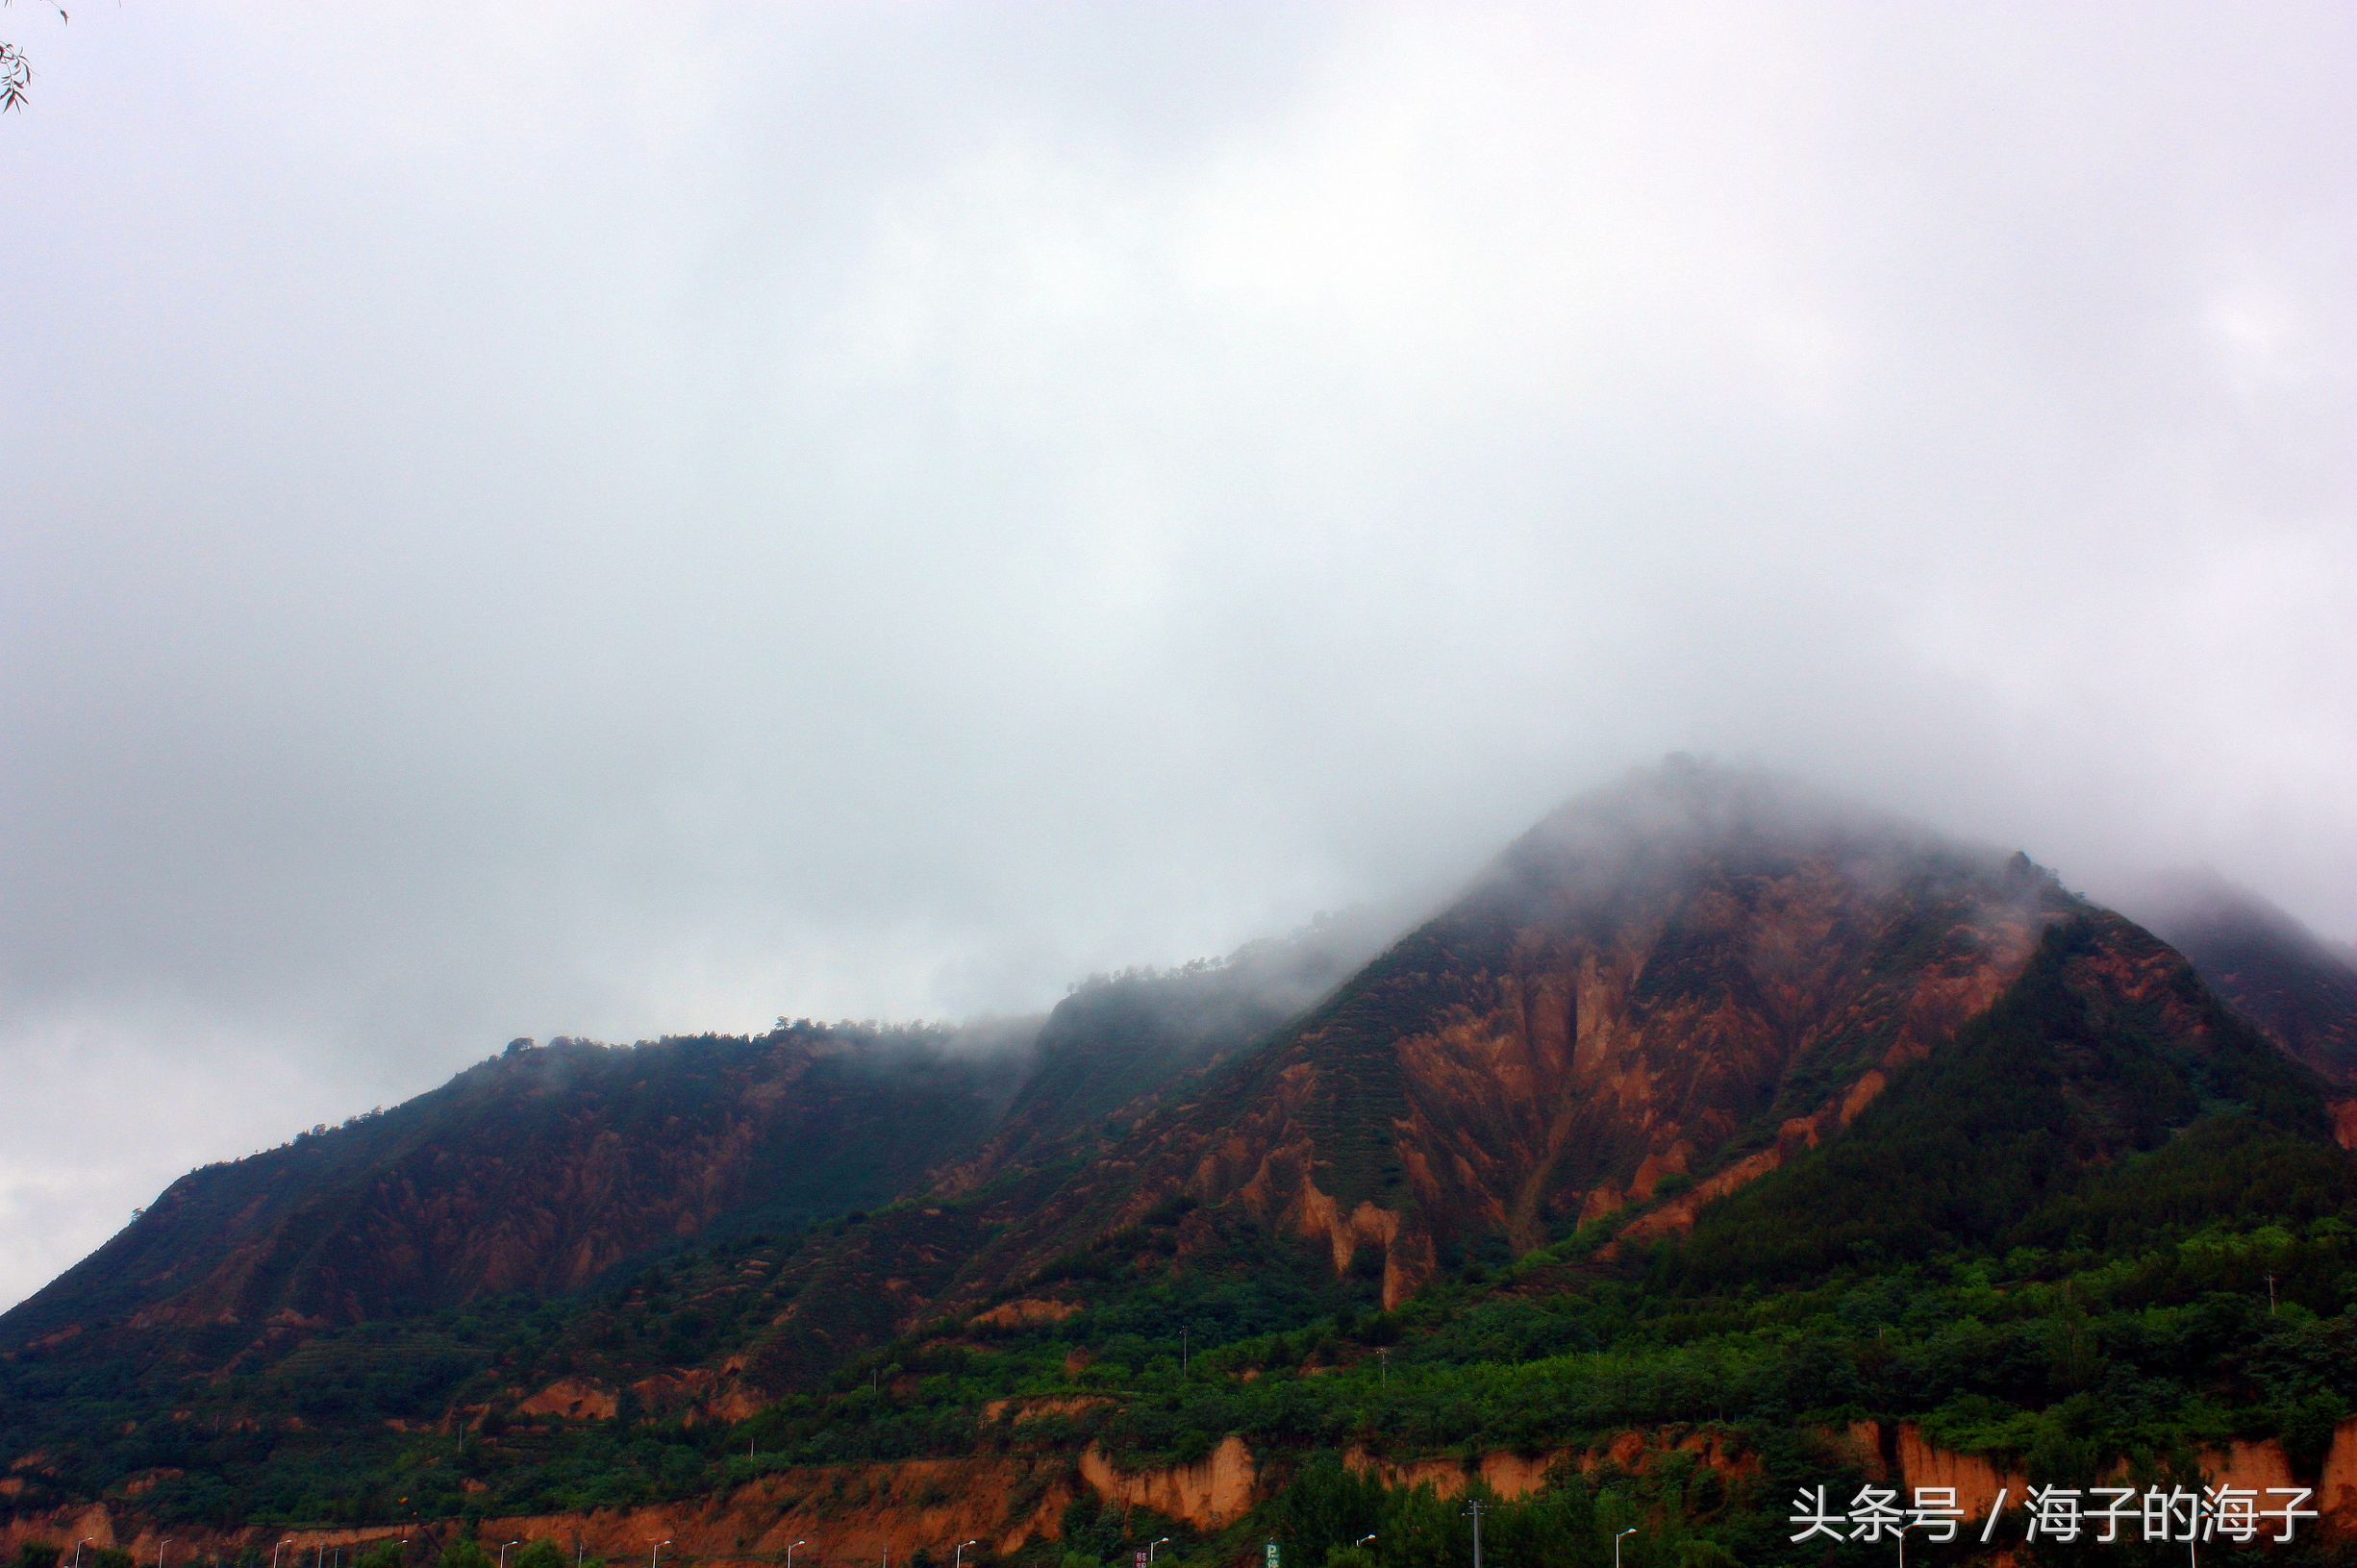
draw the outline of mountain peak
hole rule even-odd
[[[983,1273],[1007,1278],[1178,1197],[1329,1248],[1338,1273],[1379,1259],[1385,1300],[1395,1303],[1454,1259],[1534,1249],[1585,1224],[1647,1207],[1646,1225],[1681,1228],[1698,1207],[1845,1127],[1901,1067],[1926,1056],[2013,983],[2049,925],[2083,908],[2021,856],[1967,847],[1768,772],[1675,758],[1567,803],[1507,849],[1459,901],[1397,941],[1319,1006],[1137,1130],[1130,1155],[1083,1179],[1006,1244],[1017,1260]]]

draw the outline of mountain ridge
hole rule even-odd
[[[2212,987],[2288,1053],[2344,1086],[2357,1087],[2357,952],[2319,937],[2285,910],[2211,871],[2182,872],[2146,880],[2122,901],[2128,912],[2186,955]]]
[[[630,1046],[521,1041],[407,1103],[185,1175],[95,1254],[0,1316],[0,1350],[95,1316],[149,1327],[280,1323],[298,1328],[403,1315],[513,1290],[561,1294],[690,1239],[798,1227],[887,1202],[970,1158],[987,1163],[1057,1139],[1255,1037],[1345,971],[1365,940],[1359,917],[1329,917],[1217,961],[1098,978],[1040,1017],[954,1026],[885,1026],[785,1020],[764,1036],[672,1036]]]

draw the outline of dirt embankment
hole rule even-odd
[[[1544,1489],[1549,1474],[1561,1465],[1588,1475],[1609,1466],[1641,1474],[1671,1453],[1690,1454],[1732,1480],[1758,1474],[1758,1461],[1712,1433],[1678,1434],[1666,1431],[1624,1432],[1608,1442],[1582,1448],[1560,1448],[1530,1454],[1493,1450],[1469,1462],[1450,1457],[1392,1462],[1359,1447],[1347,1451],[1343,1461],[1356,1472],[1377,1475],[1391,1487],[1431,1486],[1442,1499],[1460,1496],[1478,1479],[1500,1498],[1511,1502]]]
[[[667,1541],[666,1553],[713,1563],[783,1558],[790,1544],[805,1543],[798,1560],[815,1568],[909,1556],[922,1546],[942,1556],[960,1541],[980,1540],[995,1556],[1060,1534],[1064,1509],[1085,1491],[1114,1505],[1149,1508],[1206,1531],[1241,1520],[1268,1493],[1267,1474],[1242,1439],[1230,1435],[1201,1461],[1125,1471],[1093,1445],[1074,1460],[1050,1456],[989,1456],[785,1470],[715,1496],[636,1508],[486,1519],[478,1533],[488,1543],[546,1538],[624,1563]],[[1525,1454],[1498,1450],[1474,1458],[1397,1458],[1353,1448],[1344,1462],[1397,1486],[1429,1485],[1446,1498],[1462,1494],[1477,1478],[1509,1501],[1538,1492],[1560,1463],[1589,1474],[1607,1466],[1641,1472],[1673,1454],[1687,1453],[1734,1481],[1758,1474],[1757,1460],[1714,1432],[1627,1431],[1603,1444]],[[168,1532],[171,1562],[283,1548],[287,1568],[320,1553],[403,1536],[399,1525],[280,1532],[262,1527],[221,1531],[178,1525],[163,1532],[127,1507],[94,1505],[0,1517],[0,1558],[11,1558],[27,1539],[122,1548],[148,1563]],[[1952,1486],[1967,1511],[1984,1514],[2001,1489],[2018,1507],[2027,1480],[1980,1456],[1942,1450],[1913,1425],[1865,1422],[1824,1436],[1871,1477],[1911,1486]],[[2357,1541],[2357,1417],[2339,1427],[2315,1487],[2319,1535]],[[2216,1482],[2260,1489],[2303,1484],[2278,1442],[2239,1442],[2202,1456],[2204,1472]],[[421,1527],[439,1539],[456,1527],[446,1520]]]
[[[2002,1470],[1984,1457],[1945,1451],[1928,1441],[1914,1423],[1901,1423],[1887,1431],[1879,1423],[1864,1422],[1851,1427],[1843,1439],[1868,1474],[1885,1481],[1895,1477],[1907,1486],[1954,1486],[1958,1504],[1969,1514],[1984,1516],[2002,1490],[2012,1506],[2020,1506],[2028,1492],[2029,1479],[2018,1471]],[[2274,1440],[2231,1442],[2225,1449],[2201,1451],[2198,1463],[2208,1482],[2261,1492],[2314,1483],[2312,1505],[2319,1510],[2318,1530],[2329,1539],[2357,1539],[2357,1418],[2338,1427],[2319,1477],[2297,1476],[2282,1445]]]
[[[1259,1499],[1259,1476],[1252,1454],[1241,1439],[1231,1434],[1201,1461],[1173,1467],[1122,1472],[1092,1443],[1082,1456],[1079,1467],[1082,1480],[1106,1502],[1145,1507],[1203,1530],[1216,1530],[1242,1518]]]
[[[1034,1538],[1056,1536],[1078,1485],[1071,1461],[1022,1456],[982,1456],[785,1470],[721,1494],[636,1508],[485,1519],[477,1535],[488,1543],[546,1538],[624,1563],[643,1558],[656,1541],[669,1542],[664,1553],[712,1561],[783,1556],[790,1543],[809,1542],[796,1560],[813,1565],[879,1561],[888,1547],[896,1558],[925,1547],[945,1557],[959,1541],[978,1540],[1008,1554]],[[403,1536],[400,1526],[278,1531],[260,1527],[220,1531],[175,1525],[163,1532],[127,1510],[99,1506],[0,1519],[0,1556],[12,1557],[24,1540],[125,1548],[143,1563],[154,1561],[162,1534],[169,1533],[172,1568],[195,1556],[231,1556],[252,1548],[268,1556],[283,1541],[286,1568],[308,1567],[313,1554]],[[444,1539],[454,1525],[437,1521],[421,1529]]]
[[[1011,1553],[1032,1539],[1057,1535],[1064,1509],[1076,1494],[1069,1463],[1021,1456],[989,1456],[786,1470],[717,1497],[582,1515],[523,1516],[485,1521],[485,1532],[505,1539],[553,1538],[617,1560],[628,1560],[667,1539],[667,1552],[708,1560],[783,1556],[791,1544],[807,1542],[797,1560],[814,1564],[879,1561],[887,1550],[901,1558],[924,1547],[944,1557],[961,1541],[979,1540],[995,1554]]]

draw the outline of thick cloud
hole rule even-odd
[[[0,1301],[70,1262],[181,1169],[421,1088],[512,1034],[757,1026],[777,1013],[951,1013],[1038,1006],[1090,968],[1216,951],[1331,905],[1445,883],[1567,792],[1672,747],[1762,759],[2036,855],[2089,886],[2154,861],[2209,861],[2343,938],[2357,933],[2356,298],[2357,21],[2345,8],[1276,8],[499,6],[464,14],[394,4],[78,8],[70,30],[22,6],[0,17],[39,71],[30,108],[0,125]]]

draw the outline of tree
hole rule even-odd
[[[0,112],[21,109],[27,97],[33,74],[27,58],[19,45],[0,39]],[[62,23],[69,19],[63,6],[55,8]],[[13,0],[0,0],[0,5],[12,5]]]

